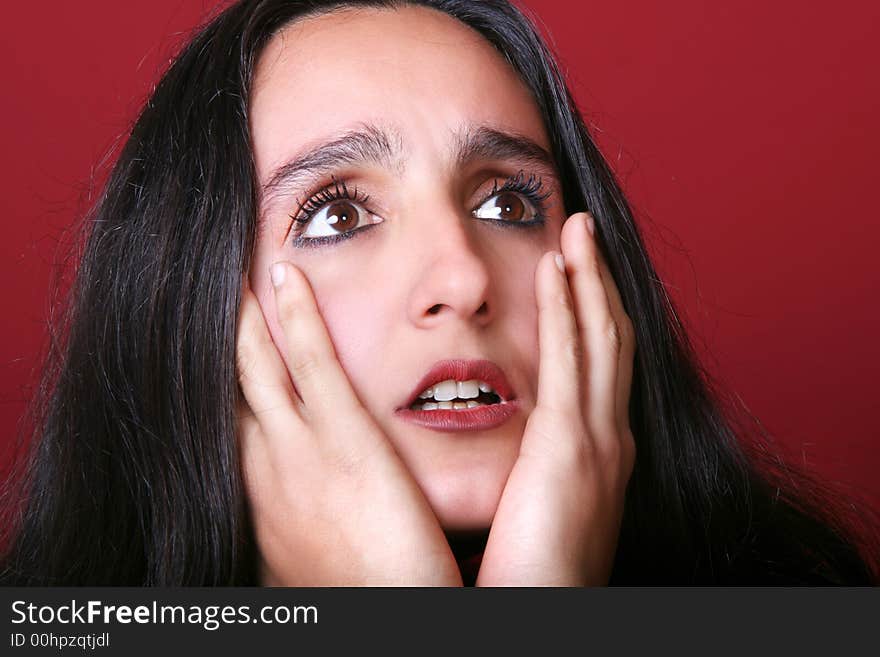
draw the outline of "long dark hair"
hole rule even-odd
[[[550,53],[528,20],[505,0],[432,0],[356,2],[329,0],[243,0],[218,15],[186,46],[165,74],[138,119],[88,222],[89,232],[70,297],[64,339],[47,366],[33,450],[23,477],[6,491],[6,550],[2,576],[4,583],[68,585],[220,585],[256,583],[256,556],[239,466],[236,435],[235,330],[243,275],[248,271],[257,225],[257,191],[248,125],[249,100],[255,63],[268,40],[283,26],[304,16],[356,5],[392,9],[409,3],[445,12],[476,30],[497,48],[530,88],[544,120],[561,177],[567,212],[589,209],[596,218],[600,243],[636,329],[638,342],[630,414],[638,449],[611,583],[868,583],[876,575],[859,550],[835,498],[767,453],[750,424],[735,425],[736,412],[722,407],[695,358],[682,327],[650,261],[625,198],[591,138]]]

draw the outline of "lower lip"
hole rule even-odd
[[[428,411],[408,409],[397,410],[396,414],[404,420],[425,428],[443,432],[458,432],[488,430],[498,427],[508,420],[519,410],[520,405],[516,400],[503,403],[480,406],[471,409],[455,410],[436,410]]]

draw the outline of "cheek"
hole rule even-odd
[[[503,329],[515,353],[519,355],[526,379],[520,396],[524,401],[532,403],[536,400],[539,365],[538,318],[536,301],[534,291],[534,272],[538,258],[530,266],[511,276],[507,277],[504,292],[504,306],[507,310]]]
[[[350,288],[345,290],[316,290],[320,310],[335,348],[338,359],[349,378],[358,391],[368,388],[371,371],[375,372],[375,365],[380,361],[386,347],[384,340],[389,331],[383,319],[390,315],[387,300],[374,290],[362,290]]]
[[[382,384],[391,351],[389,340],[393,331],[392,318],[401,316],[395,305],[396,293],[386,286],[371,284],[377,277],[371,276],[369,267],[355,268],[343,271],[338,268],[328,271],[306,271],[318,304],[319,311],[329,334],[339,362],[360,401],[373,413],[378,412],[387,393]]]
[[[516,234],[504,240],[494,239],[486,249],[488,265],[490,269],[497,314],[490,330],[498,357],[504,359],[515,369],[517,395],[528,409],[536,400],[539,358],[538,341],[538,319],[535,292],[535,273],[539,260],[545,252],[554,248],[554,241],[559,241],[554,231],[546,231],[527,240]]]
[[[258,248],[249,280],[250,285],[260,304],[272,338],[283,357],[287,360],[288,346],[278,318],[274,292],[269,273],[269,269],[273,263],[282,260],[292,261],[303,271],[310,284],[318,306],[318,310],[336,351],[338,359],[357,390],[363,390],[369,382],[369,373],[375,365],[371,360],[383,351],[382,341],[389,328],[380,322],[391,314],[381,290],[363,288],[359,282],[370,277],[358,276],[350,277],[340,276],[338,271],[325,272],[319,267],[313,267],[282,252],[271,252]],[[353,282],[346,285],[346,279]]]

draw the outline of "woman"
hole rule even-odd
[[[187,47],[163,79],[133,130],[97,210],[77,281],[65,352],[47,380],[53,383],[27,489],[27,507],[6,561],[5,580],[24,584],[411,584],[791,583],[865,583],[873,577],[842,521],[792,485],[792,471],[747,457],[706,386],[649,261],[624,199],[589,137],[552,60],[529,24],[505,2],[288,2],[265,0],[240,2],[219,16]]]

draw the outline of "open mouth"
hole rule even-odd
[[[447,360],[436,363],[418,383],[396,413],[403,420],[432,430],[452,432],[488,430],[501,425],[513,416],[519,408],[514,392],[501,368],[487,360]]]
[[[500,395],[487,383],[476,379],[464,381],[456,381],[451,378],[429,387],[420,393],[417,401],[410,405],[411,410],[431,411],[440,410],[465,410],[504,402]]]
[[[400,408],[421,411],[454,410],[465,410],[488,405],[496,405],[511,401],[516,397],[502,369],[489,360],[470,360],[456,359],[440,361],[433,365],[412,390],[408,399]]]

